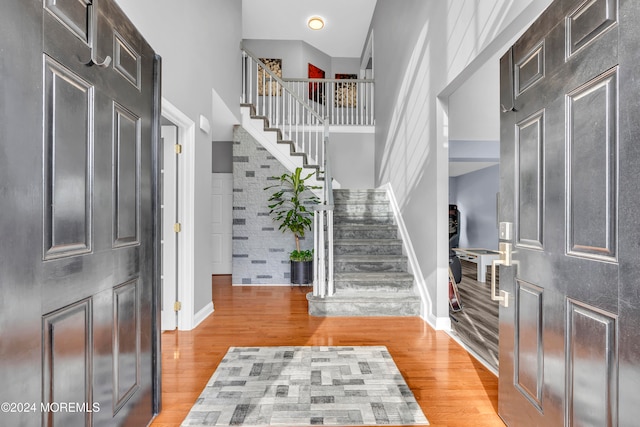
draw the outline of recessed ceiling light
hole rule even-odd
[[[324,27],[325,23],[323,18],[318,16],[314,16],[309,19],[307,24],[310,29],[315,30],[320,30]]]

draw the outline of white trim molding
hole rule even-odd
[[[168,119],[178,127],[178,143],[182,144],[183,159],[179,163],[178,179],[179,185],[178,215],[182,228],[178,241],[178,292],[177,297],[181,303],[181,309],[178,313],[178,330],[190,330],[194,328],[196,323],[194,317],[194,285],[195,267],[194,258],[195,232],[194,228],[195,222],[195,130],[197,124],[164,97],[162,97],[162,116]]]
[[[213,302],[210,302],[206,305],[194,315],[194,320],[192,329],[195,328],[210,315],[214,312],[214,306]]]
[[[407,229],[401,214],[391,183],[387,183],[378,188],[386,190],[390,204],[403,244],[403,249],[408,258],[409,268],[414,277],[414,284],[422,301],[421,306],[421,317],[436,330],[450,330],[451,322],[449,317],[436,317],[433,313],[433,300],[428,291],[425,280],[420,267]]]

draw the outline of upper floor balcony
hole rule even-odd
[[[333,79],[305,78],[283,78],[276,64],[265,63],[250,52],[245,49],[243,53],[243,62],[242,99],[244,104],[251,104],[255,107],[257,115],[269,118],[270,124],[276,127],[326,124],[332,127],[358,127],[362,131],[375,125],[374,106],[374,81],[370,79],[358,79],[354,74],[342,74]]]

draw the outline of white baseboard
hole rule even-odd
[[[197,312],[194,316],[194,322],[193,329],[194,329],[211,314],[214,312],[214,306],[213,302],[209,302],[207,305]]]
[[[431,314],[429,314],[429,319],[426,321],[436,330],[442,330],[447,332],[451,330],[451,320],[448,316],[446,317],[436,317]]]

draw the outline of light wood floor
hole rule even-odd
[[[179,426],[230,346],[343,345],[386,345],[432,426],[440,427],[467,426],[481,427],[504,426],[497,414],[497,378],[465,351],[444,332],[434,330],[419,318],[318,318],[308,316],[305,295],[309,288],[289,287],[231,287],[228,278],[214,276],[213,293],[215,312],[191,332],[165,332],[162,336],[162,411],[150,426],[157,427]]]
[[[497,371],[498,367],[499,341],[499,303],[491,300],[490,292],[491,270],[487,268],[487,282],[477,282],[477,265],[462,259],[462,279],[458,286],[461,301],[463,309],[456,313],[451,313],[453,330],[457,333],[460,340],[473,350]],[[499,283],[498,272],[496,282]]]

